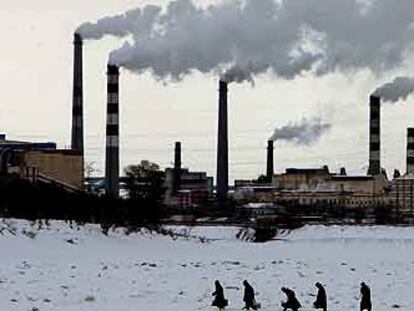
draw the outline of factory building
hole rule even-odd
[[[266,186],[241,184],[235,189],[234,198],[239,201],[262,202],[277,204],[285,206],[318,206],[348,208],[361,208],[389,206],[394,202],[390,195],[391,185],[383,174],[376,175],[346,176],[343,168],[339,174],[329,172],[329,167],[325,166],[321,168],[309,168],[305,169],[289,168],[282,174],[277,174],[273,176],[273,186]]]
[[[380,113],[381,107],[380,98],[371,95],[369,105],[370,109],[369,128],[369,167],[367,175],[355,176],[348,176],[344,167],[338,174],[330,172],[327,166],[319,168],[288,168],[284,173],[275,175],[271,178],[273,189],[266,187],[261,191],[258,185],[239,182],[236,187],[235,198],[242,200],[254,200],[260,202],[266,202],[291,206],[326,206],[352,208],[390,206],[397,200],[407,206],[407,200],[413,204],[414,200],[412,192],[414,183],[414,129],[409,129],[407,137],[407,175],[393,182],[389,182],[381,167],[380,147],[381,143],[380,131],[381,123]],[[273,170],[273,145],[269,141],[268,149],[266,177],[270,180],[269,176]],[[404,198],[410,199],[401,200],[401,193],[404,193]],[[408,178],[412,178],[413,183],[407,182]]]
[[[315,189],[319,185],[324,182],[330,179],[331,175],[327,166],[322,168],[310,169],[300,169],[292,168],[286,169],[286,172],[279,175],[274,176],[274,186],[279,189],[290,190],[311,189]]]
[[[321,168],[311,169],[286,169],[285,173],[279,175],[275,175],[274,180],[276,189],[282,189],[286,191],[337,191],[364,194],[384,194],[388,186],[388,182],[383,174],[373,176],[369,175],[351,176],[330,173],[328,167],[326,166]]]
[[[174,207],[187,208],[195,206],[207,201],[213,195],[213,177],[208,177],[206,172],[193,172],[186,168],[182,168],[181,163],[181,145],[180,141],[175,143],[174,167],[165,169],[165,202],[167,206]]]
[[[336,191],[326,191],[322,192],[314,191],[302,191],[296,192],[282,191],[274,194],[272,201],[278,204],[289,206],[306,206],[310,207],[315,206],[319,206],[337,208],[361,208],[384,207],[392,205],[392,199],[387,195],[363,194],[350,192]]]
[[[83,161],[82,154],[76,150],[61,150],[56,148],[56,144],[51,142],[41,143],[37,143],[9,140],[6,139],[6,134],[0,135],[0,165],[2,174],[13,174],[18,177],[32,181],[38,181],[46,183],[53,183],[61,186],[69,190],[82,189],[83,185]]]
[[[391,196],[395,207],[400,213],[405,214],[414,215],[414,128],[407,128],[407,138],[406,161],[406,171],[404,175],[396,178],[392,181],[391,190]]]
[[[393,205],[398,212],[402,214],[408,214],[412,216],[414,215],[414,176],[410,175],[404,175],[392,181],[390,195],[393,201]]]

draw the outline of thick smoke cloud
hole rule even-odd
[[[99,39],[106,35],[112,35],[125,39],[125,44],[111,53],[110,61],[133,71],[139,72],[150,70],[156,78],[179,80],[194,71],[205,73],[228,73],[221,77],[230,82],[252,81],[255,75],[271,71],[282,78],[291,79],[305,72],[321,75],[335,71],[347,71],[366,69],[379,73],[399,66],[407,55],[411,53],[410,47],[414,33],[413,19],[414,1],[410,0],[391,1],[387,0],[242,0],[229,0],[204,8],[197,7],[192,0],[174,0],[165,8],[152,5],[130,11],[120,15],[104,18],[94,23],[86,23],[77,30],[85,39]]]
[[[274,141],[281,140],[292,142],[298,145],[311,145],[315,143],[331,128],[331,124],[324,122],[319,118],[309,120],[305,118],[303,118],[300,123],[290,123],[286,125],[276,129],[270,139]]]
[[[408,96],[414,92],[414,78],[406,77],[397,77],[391,82],[387,83],[376,89],[373,95],[381,97],[385,102],[395,103],[401,100],[406,100]]]

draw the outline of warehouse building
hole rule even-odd
[[[0,166],[2,174],[13,174],[23,179],[48,183],[53,183],[72,190],[83,188],[83,160],[81,152],[73,150],[65,150],[57,149],[56,144],[52,142],[38,143],[10,140],[6,139],[6,135],[2,134],[0,137]]]

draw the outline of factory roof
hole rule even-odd
[[[328,167],[323,167],[321,168],[290,168],[286,169],[286,174],[329,174],[329,170]]]
[[[369,175],[357,175],[353,176],[341,175],[334,175],[336,176],[332,176],[332,180],[337,181],[358,181],[373,180],[374,178],[373,176]]]
[[[0,149],[10,148],[11,149],[22,149],[27,150],[29,149],[52,150],[56,149],[56,143],[52,142],[46,142],[42,143],[30,142],[21,141],[13,140],[7,140],[5,134],[0,134]]]

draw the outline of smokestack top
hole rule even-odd
[[[274,148],[274,140],[270,140],[269,138],[268,143],[268,148]]]
[[[407,133],[409,137],[414,137],[414,128],[407,128]]]
[[[83,41],[83,40],[80,34],[78,33],[74,33],[74,44],[77,45],[82,45]]]
[[[112,64],[108,64],[107,67],[107,74],[110,74],[119,75],[119,67],[116,65]]]
[[[375,95],[371,95],[370,98],[370,104],[373,105],[380,105],[381,98],[379,96]]]
[[[179,169],[181,169],[181,142],[175,142],[175,153],[174,164],[174,168]]]
[[[227,91],[228,89],[228,82],[221,80],[220,79],[219,84],[220,91]]]

